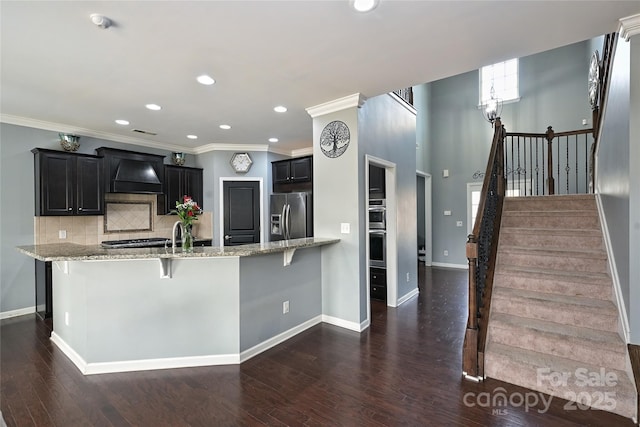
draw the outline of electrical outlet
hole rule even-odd
[[[289,302],[288,300],[283,302],[283,314],[285,314],[289,313]]]
[[[65,230],[59,230],[59,239],[66,239],[67,237],[67,231]]]
[[[410,274],[408,271],[406,274],[406,281],[409,282],[410,280]]]
[[[66,326],[69,326],[69,312],[65,312],[64,317],[64,321]]]
[[[463,221],[457,221],[456,224],[457,227],[462,227],[463,225]]]
[[[444,212],[444,216],[451,216],[452,214],[450,210],[445,210]]]
[[[350,223],[341,223],[341,233],[344,234],[350,234]]]
[[[443,252],[444,256],[448,256],[449,255],[449,251],[448,250],[444,250]]]

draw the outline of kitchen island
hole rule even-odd
[[[76,365],[84,374],[89,374],[240,363],[322,321],[321,290],[321,255],[323,246],[338,243],[338,239],[307,238],[284,241],[228,247],[195,247],[192,253],[183,253],[181,249],[149,248],[107,249],[97,246],[62,244],[20,246],[18,250],[36,259],[53,262],[53,328],[51,339]]]

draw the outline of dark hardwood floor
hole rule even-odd
[[[360,334],[325,324],[318,325],[241,365],[194,368],[85,376],[49,341],[49,328],[33,315],[1,321],[1,383],[0,408],[8,426],[237,426],[250,425],[293,426],[452,426],[632,426],[631,420],[600,411],[564,409],[565,401],[555,398],[546,412],[542,403],[530,408],[519,405],[519,397],[538,397],[538,393],[493,380],[475,383],[461,379],[461,348],[466,319],[466,271],[420,267],[420,295],[396,309],[387,308],[382,302],[372,302],[372,327]],[[516,404],[491,407],[490,401],[501,391]]]

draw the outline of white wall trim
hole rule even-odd
[[[2,312],[0,312],[0,320],[5,319],[21,316],[29,314],[35,313],[35,306],[30,306],[32,307],[29,307],[13,310]]]
[[[433,262],[432,265],[434,267],[452,268],[457,269],[468,270],[468,265],[462,264],[445,263],[439,262]]]
[[[55,331],[52,331],[50,339],[76,366],[81,372],[81,373],[86,374],[86,370],[87,364],[85,360],[58,335],[57,335]]]
[[[398,299],[397,307],[398,306],[399,306],[416,296],[419,295],[419,289],[415,288],[403,296]]]
[[[239,360],[240,363],[244,362],[261,353],[279,344],[280,344],[296,335],[322,322],[322,314],[315,317],[294,327],[260,343],[240,353]]]
[[[424,177],[425,181],[425,253],[425,266],[432,266],[433,258],[433,239],[432,220],[433,216],[432,195],[432,175],[428,173],[418,170],[416,170],[416,175]]]
[[[344,110],[348,108],[358,107],[358,108],[362,106],[366,100],[366,97],[359,93],[350,95],[318,105],[306,108],[307,113],[313,118],[332,113]]]
[[[619,19],[620,23],[619,32],[621,37],[625,39],[625,41],[629,41],[631,37],[640,34],[640,14],[630,16]]]
[[[361,332],[365,329],[364,326],[366,321],[361,323],[354,322],[323,314],[322,317],[322,322],[326,323],[357,332]],[[368,327],[368,324],[365,325]]]
[[[89,129],[67,124],[44,121],[24,117],[5,114],[0,114],[0,122],[15,125],[50,131],[76,134],[82,136],[102,139],[111,141],[176,152],[183,152],[196,155],[214,151],[242,151],[271,152],[293,157],[312,154],[314,148],[310,147],[294,150],[286,150],[276,147],[272,147],[267,144],[226,144],[216,143],[206,144],[193,148],[172,144],[138,138],[134,136],[128,136]]]
[[[617,307],[624,340],[626,343],[630,343],[630,327],[623,297],[616,263],[611,241],[611,237],[609,232],[605,213],[602,204],[601,196],[599,193],[595,195],[596,203],[603,233],[603,238],[607,255],[609,261],[608,265],[613,284],[615,297],[615,302]]]
[[[414,115],[417,115],[417,111],[413,106],[409,104],[403,99],[399,96],[393,92],[388,92],[388,95],[391,97],[397,102],[404,108]]]
[[[259,182],[259,189],[260,193],[259,197],[260,201],[260,243],[265,242],[264,212],[264,198],[263,177],[219,177],[219,229],[219,246],[224,247],[224,190],[223,192],[224,182],[231,181],[248,181]]]

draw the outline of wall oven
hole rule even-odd
[[[386,268],[386,230],[377,230],[373,229],[369,231],[370,255],[370,266],[373,267]]]
[[[371,199],[369,202],[368,214],[369,218],[369,229],[386,230],[386,208],[384,199]]]

